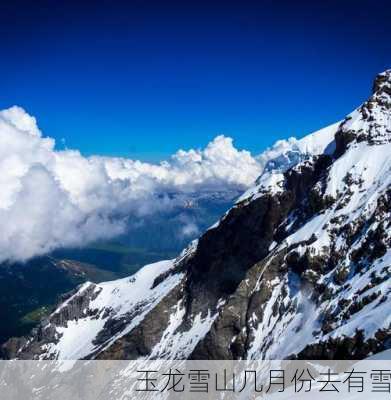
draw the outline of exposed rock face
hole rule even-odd
[[[244,194],[229,212],[176,259],[147,266],[132,278],[98,285],[87,284],[57,309],[41,327],[22,343],[13,341],[8,346],[8,357],[31,358],[93,358],[108,359],[155,358],[232,359],[263,358],[362,358],[391,346],[391,281],[391,70],[376,77],[372,97],[337,126],[332,126],[333,141],[324,141],[324,130],[304,139],[309,143],[316,143],[305,157],[299,157],[294,165],[289,159],[289,168],[272,168],[281,162],[271,163],[254,187]]]

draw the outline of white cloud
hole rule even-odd
[[[250,186],[261,173],[266,163],[294,144],[297,140],[281,141],[258,157],[253,157],[248,151],[235,149],[231,138],[219,135],[202,150],[180,150],[166,161],[159,164],[152,164],[130,159],[93,156],[88,158],[73,150],[56,151],[54,140],[43,136],[37,125],[36,120],[18,106],[0,112],[0,211],[0,221],[2,228],[0,239],[0,261],[24,261],[34,256],[44,254],[61,247],[82,246],[94,240],[112,237],[122,232],[129,217],[136,223],[138,218],[183,205],[183,196],[170,196],[171,192],[184,194],[220,191],[243,190]],[[189,222],[183,224],[182,235],[191,235],[198,229],[196,224]]]
[[[261,171],[261,164],[248,152],[235,149],[230,138],[218,136],[203,150],[180,150],[167,161],[157,165],[123,158],[84,157],[77,151],[72,150],[56,151],[54,139],[42,136],[35,119],[17,106],[0,112],[0,210],[0,221],[3,229],[0,238],[0,261],[26,260],[34,256],[44,254],[60,247],[80,246],[97,239],[112,237],[122,232],[129,216],[133,218],[172,208],[178,205],[168,194],[172,192],[190,192],[214,189],[244,188],[251,184]],[[185,227],[183,233],[187,234],[196,227]]]
[[[199,230],[198,226],[194,223],[190,222],[188,223],[186,223],[182,228],[180,232],[184,237],[190,237],[196,235],[200,233]]]

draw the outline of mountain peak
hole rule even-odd
[[[389,94],[390,96],[391,92],[391,69],[388,69],[383,72],[378,74],[376,77],[374,81],[373,88],[373,93],[385,92]]]
[[[338,157],[345,152],[347,148],[355,143],[366,142],[370,145],[381,145],[391,142],[391,68],[376,76],[373,86],[373,93],[363,104],[346,117],[344,121],[342,122],[336,135],[336,151],[335,156]]]
[[[389,119],[391,107],[391,68],[381,73],[376,76],[373,86],[373,94],[363,106],[367,108],[367,114],[377,108],[384,113],[387,118],[383,119],[383,123],[384,122],[389,126]]]
[[[6,357],[48,359],[236,359],[344,359],[363,358],[389,348],[391,333],[391,228],[391,163],[390,70],[377,76],[375,93],[344,120],[298,141],[292,141],[270,163],[254,188],[250,189],[218,222],[189,246],[178,258],[146,266],[131,277],[112,282],[84,285],[43,322],[28,338],[8,343],[4,348]]]

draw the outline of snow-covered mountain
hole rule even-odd
[[[391,69],[376,77],[372,94],[366,102],[340,122],[293,143],[268,162],[256,185],[243,194],[229,211],[176,259],[148,265],[132,277],[101,284],[85,283],[27,338],[10,340],[4,350],[8,357],[76,359],[82,358],[117,359],[150,358],[234,359],[335,358],[362,358],[391,347]]]

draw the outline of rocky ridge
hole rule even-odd
[[[149,265],[130,278],[99,284],[86,283],[68,299],[27,338],[9,343],[2,352],[10,358],[71,359],[92,358],[107,359],[162,358],[222,359],[361,358],[391,347],[391,281],[391,69],[377,76],[371,97],[342,121],[302,139],[308,151],[298,157],[291,152],[285,163],[279,159],[269,164],[255,186],[242,195],[229,211],[176,259]]]

